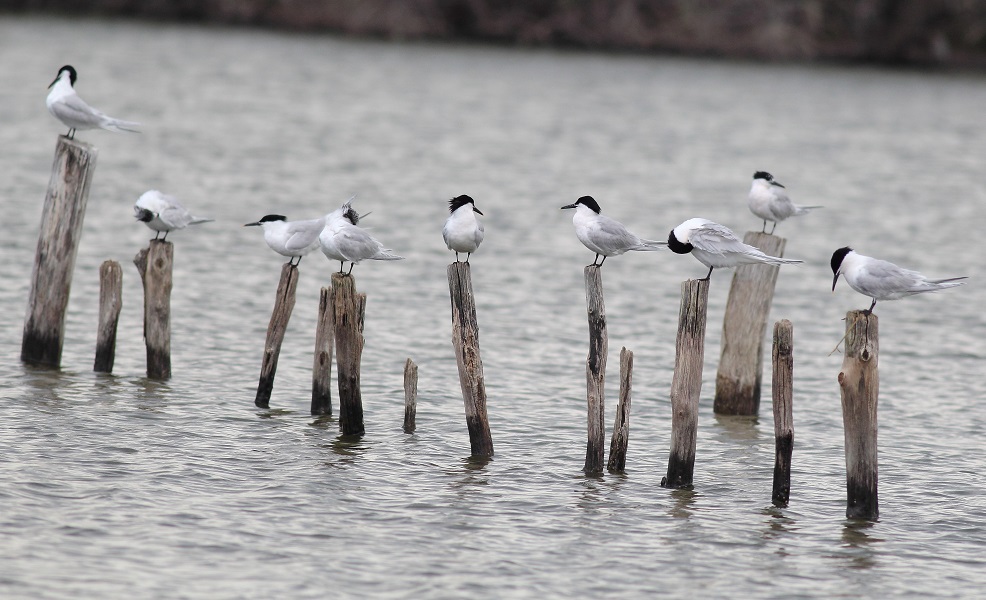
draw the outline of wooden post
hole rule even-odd
[[[586,362],[587,400],[587,445],[583,472],[587,474],[601,473],[604,467],[605,437],[604,391],[606,366],[608,351],[608,340],[601,271],[599,265],[587,265],[584,270],[589,331],[589,350]]]
[[[405,362],[404,375],[405,409],[403,427],[403,431],[409,434],[414,432],[416,428],[416,404],[417,388],[418,366],[409,358]]]
[[[333,315],[333,305],[332,288],[322,287],[320,293],[320,297],[314,357],[311,411],[311,415],[332,415],[331,392],[331,376],[333,356],[334,330],[332,319]]]
[[[79,241],[81,237],[90,184],[95,168],[97,153],[96,148],[84,142],[69,139],[64,135],[59,137],[43,209],[22,340],[21,360],[27,363],[59,367],[63,348],[65,317]]]
[[[107,260],[100,266],[100,281],[99,314],[96,350],[93,371],[111,373],[114,365],[116,339],[119,317],[122,305],[122,267],[117,261]]]
[[[779,270],[778,266],[759,264],[737,266],[732,280],[724,317],[721,347],[721,357],[716,379],[716,389],[713,409],[716,414],[741,415],[756,415],[759,409],[763,364],[763,345],[767,323]],[[782,257],[786,242],[784,238],[760,232],[746,232],[744,242],[760,249],[768,255]]]
[[[142,250],[133,258],[143,282],[144,296],[144,336],[146,348],[147,377],[151,379],[164,380],[171,378],[170,343],[170,297],[172,289],[173,243],[155,239],[150,241],[148,248]]]
[[[676,360],[670,396],[672,411],[672,429],[670,453],[667,474],[661,481],[662,487],[683,488],[692,487],[696,449],[699,399],[701,390],[704,355],[704,340],[707,314],[708,280],[689,280],[682,283],[682,296],[679,314],[679,323],[676,341]]]
[[[282,342],[295,302],[295,295],[299,274],[298,267],[289,263],[283,265],[274,305],[267,332],[261,372],[255,401],[255,405],[260,408],[268,408]]]
[[[790,492],[790,477],[794,435],[792,407],[793,403],[793,326],[789,320],[782,320],[775,323],[773,333],[772,356],[772,404],[774,419],[775,443],[775,460],[772,495],[772,503],[779,507],[788,507]]]
[[[623,347],[620,356],[620,394],[612,436],[609,458],[607,468],[612,473],[621,473],[625,471],[626,457],[628,445],[629,429],[629,418],[631,399],[633,356],[632,352]]]
[[[335,331],[336,357],[337,362],[340,411],[339,422],[342,435],[361,435],[365,432],[360,385],[360,367],[362,350],[364,345],[363,333],[366,299],[366,295],[355,291],[355,281],[352,275],[333,272],[332,277],[333,301],[333,320]]]
[[[454,262],[449,265],[447,270],[452,310],[452,339],[455,350],[461,389],[463,397],[472,456],[483,457],[492,457],[494,452],[487,412],[487,398],[478,335],[479,330],[471,279],[470,266],[468,262]]]
[[[844,427],[847,480],[847,518],[876,520],[879,516],[877,487],[878,481],[877,442],[877,411],[879,384],[878,363],[879,346],[878,341],[878,320],[876,315],[857,310],[847,313],[846,320],[845,354],[841,371],[838,377],[841,393]]]

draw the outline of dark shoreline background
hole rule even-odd
[[[0,11],[10,14],[39,13],[271,27],[288,30],[334,32],[350,35],[412,40],[472,40],[518,45],[586,48],[785,61],[836,61],[927,66],[986,67],[986,0],[409,0],[0,0]]]

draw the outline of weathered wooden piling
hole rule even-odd
[[[314,357],[311,411],[312,416],[332,414],[331,393],[331,377],[333,357],[334,333],[333,328],[333,298],[331,288],[322,287],[320,293],[319,309],[316,330],[316,337]]]
[[[662,480],[661,487],[676,488],[692,487],[696,449],[699,401],[701,390],[704,353],[704,343],[707,315],[708,280],[689,280],[682,283],[682,294],[676,343],[675,366],[670,396],[672,411],[672,425],[671,444],[667,474]]]
[[[72,276],[82,231],[89,190],[96,163],[97,148],[83,142],[70,139],[63,135],[59,137],[43,209],[22,340],[21,360],[27,363],[60,367],[64,336],[65,314],[69,298]]]
[[[793,326],[789,320],[782,320],[775,323],[773,333],[772,356],[772,404],[774,420],[775,442],[775,462],[773,478],[772,503],[777,507],[787,507],[790,495],[790,478],[794,436],[793,419]]]
[[[626,458],[629,434],[629,419],[631,400],[633,353],[623,346],[620,357],[620,394],[611,441],[610,451],[607,468],[610,473],[621,473],[625,471]]]
[[[447,270],[452,310],[452,339],[455,351],[461,389],[463,397],[472,456],[481,457],[492,457],[494,452],[487,412],[487,400],[484,375],[479,343],[479,331],[469,263],[457,261],[449,265]]]
[[[96,350],[93,371],[98,372],[111,373],[114,365],[116,340],[119,317],[122,305],[122,267],[117,261],[108,260],[101,264],[99,275],[100,279],[99,314]]]
[[[716,380],[716,389],[713,407],[715,414],[740,415],[757,415],[759,407],[763,366],[763,342],[779,270],[778,266],[759,264],[737,266],[733,276],[724,316],[721,346],[721,355]],[[768,255],[782,257],[786,242],[784,238],[760,232],[746,232],[744,242],[760,249]]]
[[[601,272],[600,265],[589,265],[584,268],[589,334],[589,350],[586,361],[587,399],[587,443],[585,460],[583,471],[587,474],[601,473],[604,467],[605,437],[604,391],[605,385],[605,374],[608,351],[608,338]]]
[[[295,302],[295,296],[299,275],[298,267],[289,262],[283,265],[280,279],[276,294],[274,306],[267,331],[265,346],[259,383],[254,404],[260,408],[268,408],[282,342]]]
[[[879,516],[878,503],[877,409],[879,386],[878,361],[879,350],[878,335],[878,320],[876,315],[862,311],[850,311],[846,317],[845,353],[841,371],[838,377],[840,387],[843,416],[847,478],[847,518],[876,520]]]
[[[343,435],[362,435],[365,430],[360,384],[361,355],[364,344],[363,332],[366,300],[366,294],[356,292],[354,276],[335,272],[332,275],[333,317],[337,364],[340,412],[339,421],[340,429]]]
[[[150,241],[148,248],[142,250],[133,258],[142,279],[144,294],[144,336],[146,349],[147,377],[151,379],[163,380],[171,378],[170,341],[170,297],[172,289],[173,243],[162,240],[155,239]]]
[[[404,375],[405,409],[403,425],[403,431],[409,434],[414,432],[416,428],[416,406],[418,371],[418,366],[409,358],[405,362]]]

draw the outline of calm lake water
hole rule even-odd
[[[986,340],[984,272],[986,77],[860,68],[814,67],[372,41],[232,29],[5,17],[0,23],[0,187],[5,222],[0,242],[0,447],[0,595],[6,598],[403,598],[688,597],[797,598],[980,597],[986,587]],[[592,260],[560,207],[587,193],[642,237],[665,239],[670,228],[692,216],[708,217],[741,232],[761,226],[745,205],[755,170],[771,171],[799,203],[826,207],[777,227],[800,266],[782,268],[770,320],[789,318],[795,325],[795,441],[790,509],[770,506],[774,446],[768,371],[760,418],[716,417],[712,400],[729,271],[713,274],[694,490],[663,490],[670,435],[670,391],[681,280],[705,275],[695,259],[666,252],[611,257],[604,268],[610,350],[606,413],[612,426],[621,345],[636,352],[627,474],[584,477],[586,342],[583,267]],[[266,248],[259,230],[240,226],[273,212],[297,219],[323,215],[353,193],[374,234],[408,260],[356,266],[357,287],[368,294],[362,376],[366,436],[341,440],[336,421],[308,415],[318,293],[335,267],[319,254],[302,260],[297,302],[282,350],[270,410],[253,407],[268,319],[283,259]],[[64,63],[76,66],[81,97],[113,116],[143,122],[145,134],[78,133],[100,150],[72,290],[61,371],[30,368],[18,357],[41,210],[57,135],[65,131],[45,110],[46,87]],[[838,352],[845,312],[870,303],[843,284],[832,294],[829,255],[844,244],[934,276],[971,276],[966,287],[880,305],[880,521],[847,522]],[[440,238],[448,198],[468,192],[485,214],[487,240],[471,260],[496,457],[486,464],[471,462],[452,346],[446,268],[452,257]],[[213,222],[169,235],[175,246],[171,381],[145,379],[140,282],[132,260],[152,234],[131,216],[134,199],[152,187],[167,191]],[[109,258],[124,267],[124,300],[113,376],[92,374],[100,264]],[[408,356],[420,366],[418,430],[404,435],[402,369]]]

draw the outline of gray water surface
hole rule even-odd
[[[0,595],[9,598],[382,598],[681,597],[794,598],[979,597],[986,588],[986,407],[983,243],[986,80],[983,76],[741,63],[463,46],[390,43],[233,29],[7,17],[0,21],[0,196],[4,205],[0,253],[0,448]],[[779,225],[789,256],[807,261],[781,271],[771,319],[790,318],[795,328],[795,442],[790,509],[770,506],[774,446],[768,368],[760,419],[716,417],[711,410],[722,316],[731,273],[713,273],[694,490],[663,490],[670,433],[669,397],[681,281],[706,274],[697,260],[667,252],[613,256],[603,267],[610,350],[606,413],[611,427],[621,346],[636,352],[627,474],[585,478],[585,362],[587,346],[583,267],[592,260],[560,207],[587,193],[642,237],[660,239],[685,218],[705,216],[741,232],[762,226],[745,206],[753,171],[772,171],[798,202],[826,208]],[[336,421],[308,416],[317,298],[335,266],[316,253],[303,259],[295,309],[282,350],[270,410],[253,407],[265,333],[283,258],[267,249],[258,230],[241,226],[271,212],[298,219],[323,215],[354,193],[372,233],[408,260],[356,266],[357,287],[368,295],[362,377],[366,436],[341,439]],[[81,97],[113,116],[143,122],[145,134],[78,133],[100,150],[72,290],[61,371],[31,368],[18,360],[40,214],[57,135],[65,131],[44,109],[45,87],[66,62],[78,68]],[[880,305],[880,509],[876,524],[845,520],[845,474],[838,375],[844,313],[870,303],[843,284],[831,293],[830,253],[844,244],[934,276],[971,276],[965,287]],[[471,260],[496,458],[471,462],[452,345],[446,267],[452,257],[441,241],[447,198],[470,193],[485,214],[487,239]],[[132,259],[153,235],[131,215],[136,197],[158,187],[215,222],[175,233],[171,381],[145,379],[141,287]],[[109,258],[124,266],[124,298],[114,375],[92,374],[100,264]],[[402,368],[408,356],[420,365],[417,433],[403,434]]]

